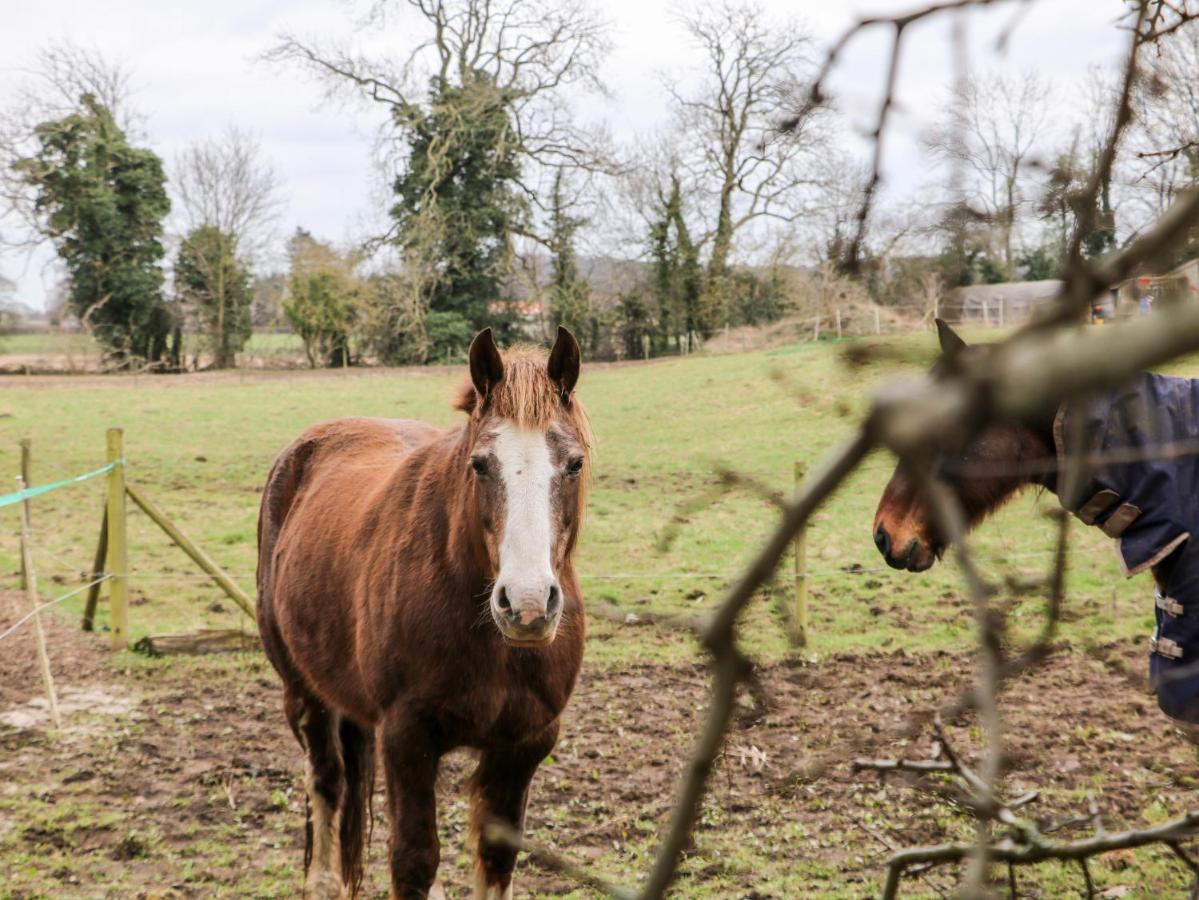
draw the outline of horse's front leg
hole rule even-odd
[[[517,835],[522,835],[530,782],[537,768],[554,747],[558,733],[557,722],[533,740],[513,747],[489,750],[483,753],[472,779],[471,842],[475,844],[475,900],[510,900],[513,896],[512,876],[517,852],[507,843],[488,840],[486,830],[487,824],[496,823],[510,829]]]
[[[440,759],[444,751],[430,738],[428,729],[400,714],[385,717],[383,725],[383,757],[391,823],[389,850],[392,900],[423,900],[444,896],[435,883],[440,854],[436,813],[435,785]]]

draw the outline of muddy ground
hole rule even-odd
[[[59,733],[47,729],[30,631],[0,643],[0,897],[181,897],[298,895],[304,814],[301,757],[280,713],[278,682],[266,661],[249,654],[194,661],[135,661],[125,670],[113,668],[103,637],[87,637],[61,621],[50,621],[50,643],[67,721]],[[888,848],[965,836],[967,817],[933,790],[903,779],[853,774],[848,761],[856,755],[928,758],[933,741],[928,732],[898,739],[908,716],[950,698],[968,682],[970,661],[966,656],[894,653],[773,665],[760,672],[770,708],[760,710],[749,697],[719,764],[677,896],[876,896]],[[1198,805],[1196,749],[1159,713],[1140,682],[1145,660],[1140,646],[1115,645],[1100,649],[1060,648],[1043,669],[1017,682],[1004,697],[1010,768],[1004,789],[1012,796],[1036,787],[1042,796],[1025,810],[1047,827],[1097,810],[1106,828],[1145,826]],[[705,703],[707,674],[699,666],[586,669],[562,729],[564,738],[535,781],[529,826],[537,840],[627,883],[645,870]],[[1103,896],[1181,895],[1187,878],[1167,852],[1118,855],[1091,868]],[[468,862],[461,850],[465,817],[461,798],[471,759],[459,754],[448,759],[442,779],[443,866],[449,896],[467,896]],[[1061,896],[1082,891],[1082,875],[1065,869],[1021,877],[1020,896]],[[562,875],[521,864],[517,895],[563,895],[577,888]],[[385,803],[376,796],[369,896],[385,896]],[[957,873],[947,869],[910,882],[909,896],[952,889]],[[974,723],[964,718],[951,729],[968,757],[976,747]],[[14,600],[0,594],[0,632],[14,617]],[[1070,838],[1089,835],[1091,823],[1069,827],[1054,836]]]

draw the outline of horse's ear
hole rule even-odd
[[[950,360],[954,359],[969,346],[942,318],[936,318],[935,321],[941,349],[944,357]]]
[[[481,398],[486,398],[490,391],[503,379],[503,364],[490,327],[479,332],[472,341],[469,351],[469,368],[472,381],[476,390]]]
[[[579,376],[581,361],[581,354],[579,344],[571,332],[563,326],[559,326],[556,340],[549,356],[547,368],[549,377],[558,387],[563,401],[568,402]]]

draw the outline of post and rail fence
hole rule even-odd
[[[0,641],[33,619],[39,650],[39,660],[52,713],[55,709],[54,692],[40,611],[87,591],[81,628],[86,631],[93,630],[102,586],[108,584],[110,645],[114,651],[126,649],[129,641],[129,554],[127,534],[127,500],[131,500],[251,619],[255,618],[254,600],[192,539],[157,506],[151,501],[143,490],[128,479],[122,428],[109,428],[106,433],[106,463],[99,468],[46,484],[34,485],[32,479],[32,446],[29,440],[21,441],[21,471],[18,491],[0,495],[0,508],[16,504],[20,507],[21,581],[30,609],[0,635]],[[100,477],[106,477],[105,500],[96,550],[87,583],[46,603],[39,602],[33,557],[30,501],[37,497]]]
[[[28,610],[0,634],[0,642],[32,619],[39,663],[51,717],[57,727],[60,720],[48,648],[40,613],[86,591],[81,628],[93,632],[102,588],[108,584],[108,618],[110,646],[113,651],[126,650],[129,642],[129,549],[127,535],[127,500],[133,501],[252,621],[255,617],[255,602],[223,568],[157,506],[127,475],[122,428],[109,428],[106,433],[106,462],[100,468],[37,486],[32,479],[32,443],[27,439],[20,441],[19,490],[0,496],[0,507],[19,505],[21,582]],[[37,497],[100,477],[105,476],[105,496],[95,553],[86,583],[44,603],[39,598],[34,560],[31,501]],[[799,533],[794,543],[794,587],[790,597],[783,599],[783,613],[792,646],[805,647],[810,637],[806,533]],[[164,647],[170,652],[205,652],[230,646],[222,632],[197,635],[163,635],[150,639],[145,649],[154,654]],[[797,490],[806,475],[806,465],[796,460],[793,473]]]

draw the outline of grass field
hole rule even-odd
[[[99,345],[87,334],[75,332],[47,331],[31,333],[0,334],[0,370],[21,371],[27,367],[34,371],[88,372],[101,370],[103,362]],[[303,345],[298,335],[288,332],[279,333],[258,331],[251,335],[239,358],[240,365],[248,368],[304,365]],[[184,357],[189,360],[197,353],[206,354],[201,335],[184,334]]]
[[[812,464],[848,433],[875,385],[905,373],[897,362],[849,370],[829,344],[795,346],[767,353],[673,360],[635,366],[597,366],[585,371],[580,389],[598,437],[595,480],[579,565],[589,597],[659,612],[699,612],[712,603],[774,521],[769,504],[745,491],[715,497],[719,467],[732,468],[780,491],[791,489],[794,461]],[[129,476],[245,586],[252,590],[258,492],[275,453],[312,422],[348,414],[420,418],[450,426],[462,416],[449,408],[449,397],[462,376],[455,370],[366,370],[278,375],[234,373],[196,377],[0,380],[0,472],[16,472],[17,440],[28,436],[34,444],[34,479],[48,481],[94,468],[103,462],[104,428],[124,427]],[[955,647],[969,633],[956,615],[947,620],[938,598],[961,583],[951,562],[918,577],[885,569],[869,538],[873,511],[893,463],[881,452],[817,518],[809,539],[815,654],[894,646],[900,635],[909,650]],[[130,562],[139,603],[132,616],[133,634],[229,623],[230,618],[210,608],[220,597],[147,519],[132,513]],[[1077,636],[1108,638],[1145,631],[1152,619],[1139,602],[1147,587],[1121,579],[1109,542],[1096,530],[1079,532],[1070,588],[1078,619],[1070,626]],[[38,499],[33,516],[46,574],[67,578],[89,562],[99,521],[101,488],[96,482]],[[1018,498],[978,534],[979,549],[991,567],[1026,578],[1044,569],[1051,548],[1042,512],[1056,502],[1030,492]],[[749,631],[753,649],[774,657],[787,652],[767,606],[760,606]],[[885,343],[915,371],[931,361],[932,340],[924,335],[892,339]],[[10,522],[0,550],[0,566],[15,568],[17,550]],[[617,641],[595,651],[624,659],[638,656],[638,647]],[[895,601],[891,614],[862,616],[880,597]],[[678,512],[684,513],[668,549],[659,542]],[[690,656],[692,648],[680,640],[677,653]]]
[[[580,570],[589,602],[606,601],[627,612],[700,614],[711,607],[775,521],[770,503],[746,491],[718,491],[720,467],[731,468],[781,492],[791,489],[794,462],[813,464],[849,433],[878,384],[922,370],[933,358],[934,338],[923,334],[882,339],[880,361],[857,369],[846,365],[836,344],[800,345],[768,352],[659,361],[641,365],[585,367],[579,389],[598,437],[594,487],[580,552]],[[105,427],[124,427],[129,477],[252,593],[258,494],[275,453],[312,422],[344,415],[412,416],[449,426],[462,418],[448,403],[463,374],[456,369],[142,377],[14,378],[0,381],[0,473],[17,471],[17,441],[26,436],[34,443],[34,481],[50,481],[102,464]],[[894,462],[881,452],[819,513],[808,537],[813,639],[802,655],[806,663],[889,654],[960,654],[973,640],[970,616],[962,614],[960,577],[951,561],[917,576],[884,567],[869,536],[874,508]],[[235,625],[244,618],[148,520],[131,506],[132,635]],[[1077,649],[1147,634],[1153,623],[1149,579],[1124,580],[1108,541],[1099,531],[1077,528],[1069,574],[1069,612],[1061,635]],[[44,496],[33,503],[39,574],[48,597],[70,589],[90,562],[101,510],[102,483],[96,481]],[[995,582],[1026,581],[1046,572],[1052,548],[1047,512],[1057,500],[1028,491],[988,523],[976,536],[980,557]],[[671,632],[595,619],[589,627],[588,672],[624,672],[641,665],[688,667],[698,659],[691,639]],[[757,852],[728,845],[730,872],[695,881],[688,893],[730,897],[744,866],[762,868],[763,892],[744,896],[792,896],[817,877],[817,895],[831,894],[836,866],[814,876],[822,856],[812,853],[812,869],[775,871],[756,831]],[[779,626],[778,601],[790,588],[785,576],[750,612],[744,634],[745,647],[764,663],[795,663]],[[163,668],[175,681],[231,668],[261,673],[261,660],[150,663],[128,655],[117,661],[136,674]],[[612,872],[635,871],[651,847],[654,824],[638,821],[622,850],[597,852],[596,862]],[[4,509],[0,523],[0,588],[15,588],[18,563],[15,515]],[[1015,632],[1035,627],[1042,600],[1011,596]],[[293,864],[250,892],[266,896],[295,883]],[[1157,856],[1145,857],[1138,878],[1174,877]],[[1050,897],[1060,873],[1051,869],[1036,883]],[[70,600],[56,615],[75,622],[80,603]],[[1199,360],[1188,360],[1173,369],[1199,376]],[[7,850],[0,827],[0,867]],[[843,895],[862,896],[861,884]]]

